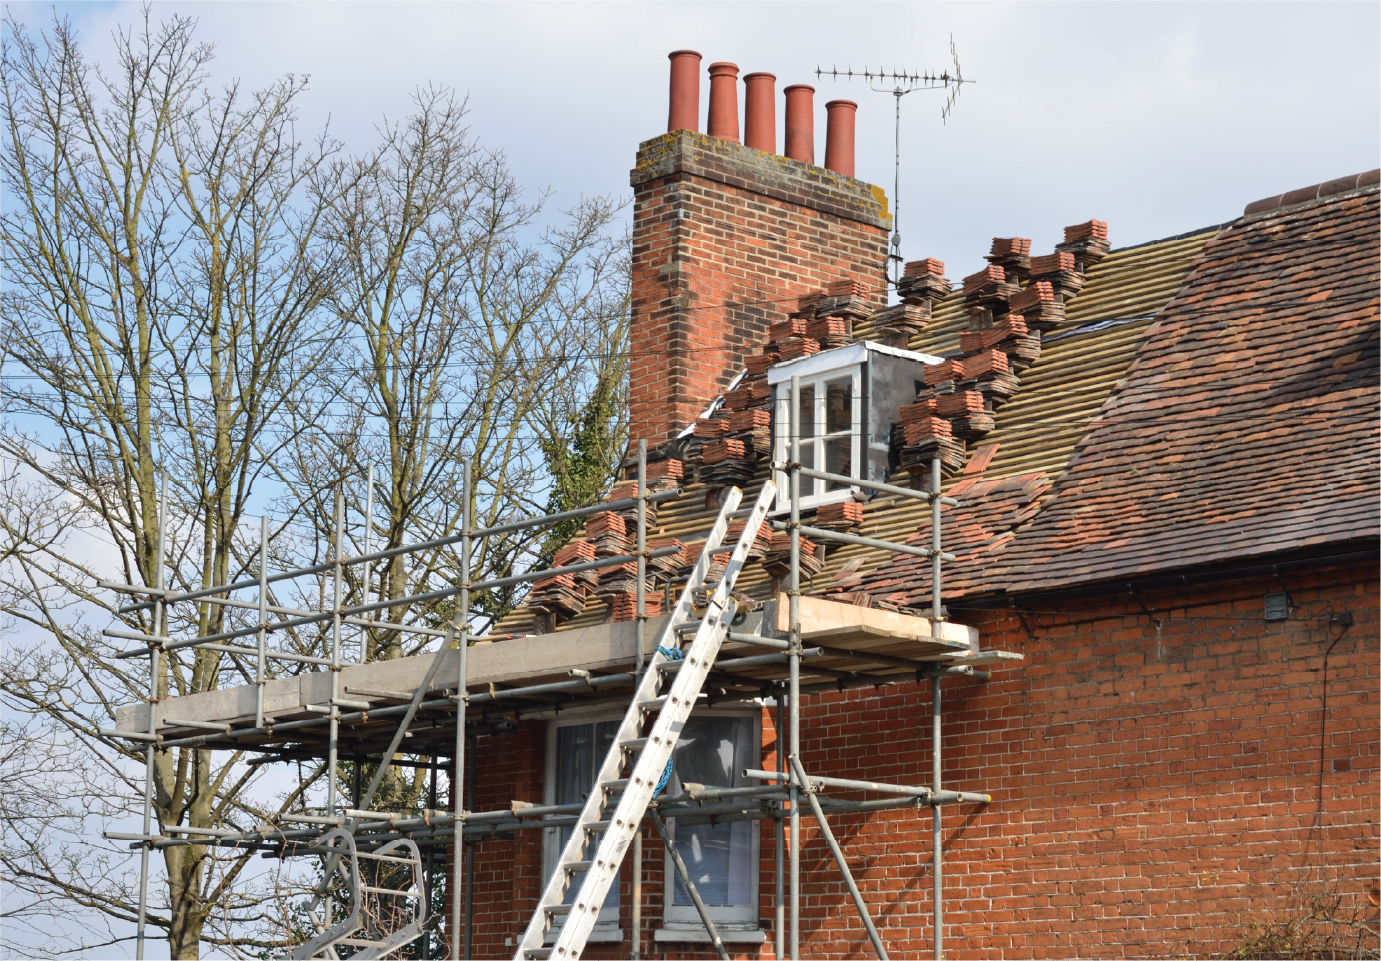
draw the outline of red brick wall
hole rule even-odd
[[[1239,936],[1245,921],[1290,909],[1291,884],[1330,879],[1351,906],[1371,911],[1366,892],[1378,883],[1378,610],[1376,565],[1284,575],[1295,606],[1288,622],[1264,622],[1261,597],[1282,588],[1274,579],[1219,584],[1190,592],[1027,605],[1021,613],[971,613],[963,619],[982,628],[985,646],[1025,653],[1024,666],[997,672],[991,682],[945,681],[944,780],[951,789],[989,791],[995,802],[944,810],[947,955],[952,958],[1167,957],[1223,951]],[[811,771],[845,777],[929,784],[929,691],[912,685],[814,697],[805,703],[802,757]],[[834,817],[832,823],[895,959],[930,956],[930,815],[928,810]],[[508,957],[538,894],[540,847],[535,832],[480,845],[475,957]],[[868,957],[871,951],[830,857],[807,817],[803,819],[803,956],[815,958]],[[510,798],[540,801],[542,725],[527,723],[518,735],[480,740],[481,809],[505,806]],[[707,946],[676,953],[650,943],[661,916],[661,851],[646,841],[645,957],[708,958]],[[772,830],[764,823],[760,880],[762,925],[769,933],[774,915]],[[628,957],[626,944],[588,949],[591,959]],[[773,764],[772,717],[764,711],[764,764]],[[628,866],[624,866],[624,930],[629,930]],[[1328,620],[1343,611],[1357,621],[1345,630]],[[1323,750],[1322,820],[1318,823],[1321,745]],[[737,956],[772,957],[771,941],[759,952]]]
[[[743,357],[764,345],[768,324],[785,318],[795,296],[846,276],[862,280],[873,289],[879,306],[885,303],[883,276],[889,220],[882,190],[820,168],[687,131],[676,131],[642,144],[631,179],[635,192],[632,282],[631,439],[662,443],[700,414],[742,368]]]
[[[512,833],[480,841],[472,849],[475,853],[475,920],[472,932],[473,956],[477,958],[512,957],[512,947],[505,948],[505,938],[521,936],[540,894],[542,862],[539,832],[531,831]],[[475,738],[476,785],[474,811],[491,811],[507,808],[512,800],[543,804],[546,740],[546,723],[526,720],[513,734]],[[447,871],[446,907],[449,921],[451,871]]]

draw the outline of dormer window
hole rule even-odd
[[[845,477],[885,481],[894,468],[891,435],[899,406],[911,403],[924,382],[924,365],[942,362],[940,358],[864,341],[775,365],[767,369],[768,382],[774,391],[773,422],[773,459],[779,463],[788,461],[792,375],[799,377],[798,421],[801,427],[801,463],[805,467]],[[806,510],[849,499],[856,488],[846,483],[801,477],[801,507]],[[777,511],[789,510],[788,477],[780,472],[774,476],[779,488]]]
[[[849,477],[859,477],[861,457],[862,393],[862,367],[854,366],[800,378],[797,421],[800,428],[800,458],[804,467]],[[852,489],[849,485],[804,476],[801,480],[801,507],[811,508],[848,499]],[[790,381],[778,385],[775,422],[775,461],[786,462],[790,452]],[[779,482],[781,492],[777,509],[789,509],[789,495],[784,476]]]

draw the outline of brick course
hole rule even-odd
[[[772,323],[785,320],[797,296],[844,277],[864,282],[878,307],[885,303],[883,275],[890,218],[881,189],[818,167],[684,130],[670,133],[641,144],[631,179],[635,194],[632,279],[631,440],[646,439],[654,446],[670,438],[699,415],[743,367],[744,356],[760,348]]]

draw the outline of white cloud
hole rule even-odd
[[[1260,196],[1375,167],[1381,145],[1376,4],[584,4],[158,3],[155,17],[178,12],[199,18],[201,38],[217,44],[216,77],[259,84],[286,72],[311,74],[312,91],[304,102],[303,130],[316,129],[330,116],[333,131],[357,150],[369,143],[381,115],[402,116],[414,87],[437,82],[470,93],[473,128],[488,144],[505,149],[521,181],[534,190],[550,187],[559,206],[585,193],[625,194],[637,143],[664,130],[668,51],[685,46],[751,70],[773,71],[780,86],[807,81],[817,86],[817,155],[823,155],[824,102],[839,94],[860,101],[858,175],[892,190],[893,99],[852,84],[813,79],[815,65],[944,68],[952,33],[967,75],[980,81],[966,89],[948,126],[940,125],[938,96],[916,93],[903,101],[903,231],[907,256],[939,256],[958,274],[977,267],[992,235],[1022,234],[1049,250],[1064,225],[1096,216],[1109,222],[1114,245],[1139,242],[1227,220]],[[98,53],[113,26],[138,16],[136,3],[62,6]],[[32,25],[46,21],[52,8],[34,3],[13,8]]]

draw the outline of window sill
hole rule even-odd
[[[586,939],[590,943],[620,943],[624,941],[624,933],[621,928],[610,926],[603,926],[597,924]],[[548,932],[544,943],[548,945],[553,944],[560,932],[560,928],[552,927]]]
[[[656,929],[654,933],[654,942],[685,942],[710,943],[711,939],[706,929],[700,925],[692,926],[673,926]],[[758,927],[729,926],[731,925],[715,925],[721,939],[725,943],[747,943],[762,944],[767,940],[765,932]]]

